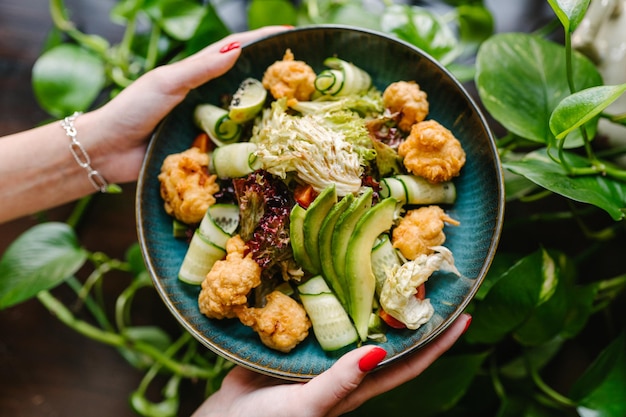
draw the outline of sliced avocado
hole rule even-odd
[[[376,285],[376,280],[372,268],[371,253],[375,242],[379,235],[389,230],[392,226],[397,203],[394,198],[387,198],[370,208],[361,218],[356,225],[349,241],[345,263],[346,279],[350,303],[348,311],[363,342],[367,339],[369,322]]]
[[[295,261],[306,271],[310,272],[314,269],[305,248],[304,241],[304,232],[303,228],[306,211],[303,207],[298,204],[295,204],[290,214],[290,241],[294,258]]]
[[[331,241],[332,261],[336,276],[342,287],[347,289],[347,283],[345,277],[345,261],[348,248],[348,244],[354,228],[359,220],[363,215],[371,206],[373,191],[371,188],[366,188],[362,194],[353,200],[349,207],[340,215],[336,222]],[[345,296],[346,305],[350,304],[350,294],[346,291]]]
[[[343,306],[347,308],[347,301],[345,297],[346,288],[342,284],[334,269],[333,261],[332,240],[333,232],[335,228],[337,221],[341,215],[351,204],[355,198],[353,194],[348,194],[342,198],[339,202],[332,207],[322,224],[319,234],[319,243],[318,241],[320,263],[323,277],[332,289]]]
[[[318,275],[321,271],[321,267],[319,251],[319,235],[322,224],[327,215],[331,209],[337,202],[336,186],[333,184],[324,189],[315,199],[310,205],[306,211],[303,227],[304,237],[304,246],[311,261],[311,267],[314,268],[308,272]]]

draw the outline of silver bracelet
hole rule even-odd
[[[107,192],[109,184],[100,173],[92,168],[90,158],[86,151],[77,138],[77,131],[73,123],[82,112],[76,112],[69,116],[65,117],[61,122],[61,125],[64,129],[67,135],[71,140],[69,148],[74,158],[80,167],[84,168],[87,172],[89,181],[98,190],[103,193]]]

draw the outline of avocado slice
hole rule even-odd
[[[332,207],[322,224],[319,234],[319,255],[322,273],[323,277],[332,289],[342,305],[347,309],[347,302],[345,294],[347,290],[336,273],[333,262],[332,236],[339,218],[349,207],[355,199],[354,194],[348,194]]]
[[[376,285],[376,280],[372,268],[371,251],[379,235],[389,230],[393,224],[397,201],[393,198],[387,198],[372,207],[360,218],[353,231],[349,240],[345,262],[345,276],[349,296],[349,313],[363,342],[367,339],[369,322]]]
[[[319,274],[321,271],[321,267],[319,249],[319,236],[321,227],[324,220],[333,206],[337,203],[337,199],[336,186],[333,184],[324,189],[315,199],[308,208],[304,219],[303,228],[304,246],[311,262],[312,270],[308,271],[314,274]]]

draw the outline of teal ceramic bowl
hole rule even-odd
[[[454,205],[446,209],[451,216],[460,221],[460,227],[446,227],[446,246],[451,249],[462,277],[435,274],[427,283],[427,293],[436,311],[430,322],[417,330],[391,330],[382,345],[389,353],[380,366],[384,367],[419,349],[434,339],[463,312],[481,284],[493,258],[500,235],[503,218],[504,196],[502,173],[495,144],[484,117],[465,89],[448,71],[416,47],[386,35],[356,28],[331,26],[302,27],[244,45],[240,59],[232,70],[189,94],[186,100],[166,117],[151,140],[138,182],[136,208],[138,236],[147,266],[159,294],[181,325],[208,348],[237,364],[265,374],[290,380],[307,380],[328,369],[338,359],[324,353],[311,335],[287,355],[265,347],[251,329],[240,324],[238,320],[211,320],[200,314],[197,303],[199,287],[184,284],[177,279],[177,273],[187,248],[186,242],[172,237],[172,220],[164,211],[157,178],[162,162],[167,155],[187,149],[198,131],[192,121],[192,112],[196,104],[203,102],[219,103],[221,95],[235,91],[240,82],[247,77],[262,78],[264,70],[275,61],[281,59],[286,49],[291,48],[297,60],[304,60],[318,72],[323,69],[322,60],[333,55],[354,63],[370,73],[376,86],[382,90],[393,81],[414,80],[427,92],[430,104],[430,117],[450,129],[461,142],[467,154],[467,162],[456,182],[458,197]]]

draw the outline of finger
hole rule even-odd
[[[420,350],[390,366],[379,371],[371,373],[362,385],[362,390],[359,391],[359,396],[365,397],[361,402],[387,391],[413,379],[420,374],[445,352],[450,349],[463,333],[465,332],[471,321],[471,316],[468,314],[463,314],[453,322],[454,323],[433,341]]]
[[[349,352],[341,357],[332,367],[307,383],[301,388],[305,392],[302,396],[306,403],[306,408],[318,411],[313,415],[325,415],[358,388],[363,379],[367,374],[359,365],[364,357],[371,357],[372,352],[377,364],[383,359],[386,352],[375,346],[365,346]],[[381,356],[376,350],[381,351]]]
[[[178,72],[185,77],[185,81],[184,87],[187,91],[197,87],[216,77],[223,75],[227,70],[231,68],[241,52],[240,48],[246,44],[273,34],[288,30],[291,27],[285,26],[270,26],[250,31],[232,34],[210,45],[193,55],[175,64],[172,64],[173,70]],[[228,49],[229,45],[232,49]]]

